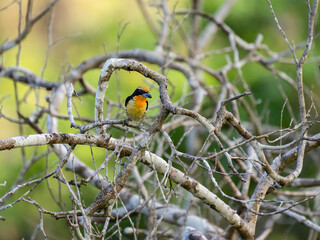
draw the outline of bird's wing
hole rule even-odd
[[[131,95],[127,97],[125,103],[125,107],[126,107],[129,101],[133,99],[133,96]]]

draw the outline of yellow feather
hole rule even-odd
[[[143,86],[141,86],[137,88],[140,89],[144,91],[145,92],[150,92],[150,91],[147,87]]]

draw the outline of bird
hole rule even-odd
[[[140,128],[141,124],[145,117],[148,109],[148,98],[152,98],[152,94],[151,96],[150,91],[147,87],[143,86],[139,86],[131,95],[127,97],[125,101],[126,113],[129,120],[136,121],[140,122],[139,126]]]

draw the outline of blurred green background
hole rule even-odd
[[[94,56],[121,50],[141,48],[154,51],[157,39],[150,30],[136,2],[132,0],[96,0],[92,1],[82,0],[60,0],[55,7],[53,22],[52,41],[59,41],[48,50],[48,15],[35,24],[31,32],[21,45],[19,65],[27,69],[49,81],[62,81],[67,67],[75,67],[83,61]],[[263,34],[263,41],[273,52],[289,50],[276,26],[266,1],[248,0],[238,0],[225,21],[240,37],[249,42],[254,42],[258,34]],[[264,112],[263,119],[264,123],[280,127],[280,115],[285,99],[280,93],[279,86],[282,86],[285,93],[294,109],[295,116],[298,120],[297,93],[282,80],[276,78],[268,71],[255,62],[243,67],[243,75],[255,97],[262,103],[258,105],[259,113]],[[0,235],[6,239],[28,239],[35,227],[39,222],[39,214],[35,207],[25,202],[21,202],[0,213],[7,220],[0,223]],[[292,44],[298,44],[306,40],[307,26],[307,13],[304,0],[284,0],[282,1],[273,1],[273,6],[281,24]],[[16,180],[22,165],[20,149],[0,152],[0,183],[7,182],[5,187],[0,186],[0,196],[7,192]],[[7,9],[0,11],[0,43],[17,37],[19,9],[17,4],[13,4]],[[3,113],[13,118],[17,118],[13,83],[12,79],[0,78],[0,103]],[[123,104],[125,99],[138,86],[142,84],[152,85],[151,81],[143,79],[141,75],[134,73],[119,72],[120,98]],[[45,215],[46,231],[51,240],[71,237],[65,230],[64,220],[57,221]],[[306,63],[304,74],[305,84],[319,95],[318,60]],[[48,210],[59,211],[59,209],[51,199],[45,181],[30,196]],[[40,106],[46,106],[45,97],[50,92],[42,91],[31,92],[21,104],[21,111],[26,117],[33,111],[36,98],[40,99]],[[82,102],[75,100],[81,117],[94,117],[94,98],[90,96],[81,96]],[[186,83],[183,75],[169,70],[168,77],[175,88],[173,100],[179,100]],[[18,126],[0,118],[0,138],[4,139],[20,135]],[[34,178],[39,171],[44,171],[47,162],[51,170],[59,160],[51,155],[47,160],[45,156],[28,172],[27,178]],[[14,47],[0,56],[0,64],[7,67],[16,65],[18,48]],[[185,40],[173,32],[172,47],[177,54],[188,55]],[[222,67],[227,61],[225,55],[216,55],[203,60],[204,64],[215,69]],[[207,51],[229,46],[227,35],[220,32],[208,47]],[[119,91],[115,75],[106,94],[110,100],[117,101]],[[292,239],[301,239],[295,223],[290,223],[293,227],[284,234],[276,233],[273,239],[280,239],[287,234]],[[275,65],[295,80],[296,73],[294,64],[278,63]],[[83,78],[96,88],[100,71],[98,69],[87,72]],[[224,1],[213,1],[203,1],[205,13],[214,13]],[[81,154],[85,163],[92,167],[90,147],[76,148],[76,154]],[[87,203],[91,202],[98,190],[89,186],[81,190]],[[191,1],[169,1],[170,9],[185,9],[191,6]],[[59,130],[63,132],[76,132],[66,120],[60,120]],[[39,154],[48,151],[47,147],[25,148],[27,159],[37,150]],[[33,15],[37,14],[49,1],[34,0]],[[99,163],[104,159],[105,151],[100,149],[93,149],[95,160]],[[151,90],[153,97],[150,103],[151,107],[159,104],[157,88]],[[152,17],[156,21],[164,16],[154,7],[149,9]],[[19,98],[23,98],[29,89],[26,85],[18,84]],[[310,57],[317,56],[319,39],[316,39]],[[285,110],[283,127],[287,127],[292,118]],[[66,209],[70,209],[67,191],[62,191],[61,198],[65,198]],[[217,81],[205,75],[208,85],[217,86]],[[230,73],[229,80],[237,85],[237,73]],[[27,126],[22,129],[25,135],[36,133]],[[51,178],[49,182],[55,192],[60,188]],[[9,4],[12,0],[0,0],[0,9]],[[189,31],[187,19],[182,26],[186,32]],[[158,108],[149,111],[151,116],[156,116]],[[22,0],[23,12],[25,12],[27,1]],[[61,107],[61,113],[66,114],[66,107]],[[156,66],[151,66],[156,72],[161,69]],[[208,22],[204,20],[201,27],[204,28]],[[124,29],[119,41],[117,35]],[[45,127],[45,118],[39,124]],[[301,51],[297,50],[297,56],[301,56]],[[48,63],[44,63],[48,52]],[[240,52],[240,57],[247,53]],[[317,24],[316,32],[320,29]]]

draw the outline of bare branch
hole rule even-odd
[[[51,8],[56,4],[58,0],[52,0],[38,15],[33,18],[32,18],[31,14],[32,8],[32,1],[29,1],[28,9],[26,15],[26,21],[24,30],[13,40],[10,42],[6,42],[1,45],[0,46],[0,55],[4,52],[12,48],[17,45],[23,40],[25,39],[32,29],[34,24],[37,22],[50,11]]]

